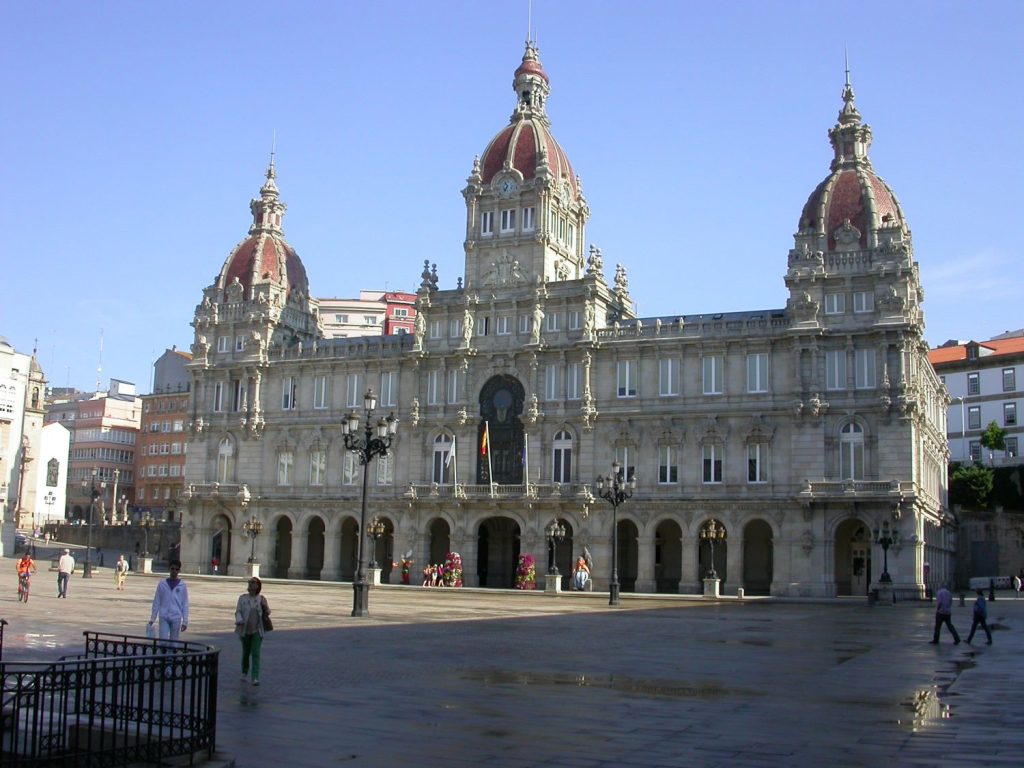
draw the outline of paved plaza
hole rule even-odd
[[[871,607],[861,601],[703,600],[685,597],[623,595],[621,607],[609,608],[606,595],[547,595],[488,590],[439,590],[394,586],[371,591],[370,618],[352,619],[350,585],[286,581],[264,582],[276,627],[264,644],[262,687],[239,681],[239,644],[231,633],[234,605],[245,584],[240,578],[187,576],[193,608],[187,637],[222,647],[217,751],[240,766],[636,766],[1018,766],[1024,753],[1024,711],[1019,702],[1024,670],[1024,601],[1002,593],[990,608],[995,644],[954,645],[947,634],[938,647],[929,644],[934,608],[926,603]],[[0,559],[0,617],[7,618],[5,660],[48,658],[82,650],[82,630],[143,634],[156,579],[130,575],[126,592],[116,592],[109,567],[90,580],[74,575],[67,600],[56,600],[55,574],[39,569],[28,605],[17,603],[14,559]],[[970,623],[970,602],[954,611],[954,621],[965,640]]]

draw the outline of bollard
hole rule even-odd
[[[743,599],[745,593],[743,588],[739,587],[738,589],[737,587],[737,598],[739,599]]]
[[[965,595],[964,593],[960,593],[959,598],[959,604],[960,608],[965,606]]]
[[[989,601],[995,601],[994,583],[994,579],[990,579],[989,590]]]

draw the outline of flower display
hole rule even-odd
[[[456,552],[448,552],[443,567],[442,585],[448,587],[463,587],[463,572],[462,559],[460,554]]]
[[[402,584],[410,584],[411,568],[415,561],[406,557],[401,560],[401,564],[400,576]]]
[[[516,571],[514,588],[522,590],[532,590],[536,588],[536,566],[534,557],[529,554],[520,554]]]

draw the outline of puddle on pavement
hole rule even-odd
[[[590,675],[559,672],[547,673],[506,671],[502,670],[473,670],[462,673],[461,678],[490,685],[508,685],[550,687],[566,686],[612,690],[618,692],[650,696],[685,699],[751,698],[761,695],[754,691],[726,687],[714,682],[689,682],[648,679],[611,675]]]
[[[951,662],[953,672],[949,678],[928,688],[921,689],[908,699],[900,702],[900,707],[906,713],[905,717],[897,718],[897,725],[908,728],[913,732],[917,732],[927,727],[937,725],[942,721],[954,717],[952,700],[956,695],[948,690],[964,671],[977,666],[971,653],[966,658],[958,658]]]

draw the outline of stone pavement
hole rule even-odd
[[[1020,765],[1024,751],[1024,711],[1019,702],[1024,673],[1024,603],[1002,593],[991,607],[995,644],[954,645],[946,634],[938,647],[929,644],[934,607],[926,603],[870,607],[860,600],[811,601],[760,599],[709,602],[687,597],[624,595],[620,608],[607,607],[607,595],[548,595],[488,590],[435,590],[394,586],[372,590],[369,619],[351,619],[351,585],[269,580],[264,585],[277,628],[265,641],[261,687],[239,681],[239,645],[231,633],[234,603],[245,584],[240,578],[187,576],[193,605],[188,637],[222,647],[217,751],[240,766],[581,766],[869,766]],[[55,574],[39,569],[29,605],[17,604],[14,560],[0,558],[0,616],[8,619],[4,659],[47,658],[81,650],[83,629],[143,634],[156,577],[130,576],[126,593],[115,592],[109,567],[88,580],[73,576],[67,600],[56,600]],[[970,623],[970,602],[955,609],[954,620],[965,639]]]

